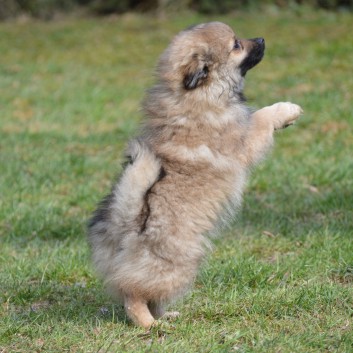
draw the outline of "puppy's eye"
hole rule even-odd
[[[241,44],[239,40],[236,40],[234,44],[233,49],[237,50],[242,48]]]

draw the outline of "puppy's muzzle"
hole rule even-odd
[[[252,68],[259,63],[262,59],[264,55],[265,47],[265,39],[260,37],[258,38],[249,39],[248,42],[250,42],[250,49],[247,56],[244,59],[240,66],[241,74],[243,76],[245,76],[246,72]]]

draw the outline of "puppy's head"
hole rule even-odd
[[[264,54],[265,42],[263,38],[247,39],[241,39],[237,37],[229,26],[219,22],[209,22],[211,23],[202,24],[191,27],[179,33],[161,56],[158,67],[158,72],[160,79],[172,89],[188,91],[207,89],[210,92],[223,91],[241,92],[243,79],[248,70],[260,62]]]

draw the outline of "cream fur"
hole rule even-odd
[[[184,294],[192,284],[210,243],[208,239],[227,212],[232,215],[240,205],[245,182],[251,168],[262,159],[272,144],[274,130],[293,123],[302,111],[299,106],[289,103],[279,103],[252,113],[242,100],[244,60],[259,49],[254,41],[241,40],[242,47],[240,51],[233,48],[236,37],[229,26],[213,21],[179,33],[162,55],[158,64],[156,85],[148,92],[143,106],[146,119],[140,137],[130,142],[127,152],[130,161],[110,194],[100,205],[91,221],[89,229],[89,239],[92,249],[93,261],[111,294],[122,301],[130,318],[137,324],[149,328],[164,312],[164,306]]]

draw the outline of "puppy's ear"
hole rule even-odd
[[[185,67],[184,72],[184,77],[183,81],[184,87],[185,89],[190,90],[194,89],[200,85],[205,81],[208,76],[209,71],[207,62],[204,60],[200,60],[200,59],[197,55],[193,55],[190,63]]]
[[[195,72],[189,73],[184,77],[184,87],[188,90],[194,89],[195,88],[199,85],[207,78],[208,74],[208,68],[206,65],[204,68],[196,70]]]

